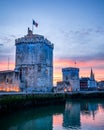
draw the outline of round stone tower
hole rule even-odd
[[[53,82],[53,44],[41,35],[35,34],[33,34],[31,30],[28,27],[28,34],[25,36],[21,38],[15,40],[16,50],[16,61],[15,70],[18,70],[20,74],[20,85],[21,89],[29,91],[42,92],[48,92],[52,90]]]

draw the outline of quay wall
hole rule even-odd
[[[63,94],[54,94],[50,93],[52,94],[8,94],[10,95],[4,94],[0,95],[0,115],[9,113],[13,112],[17,112],[15,111],[23,109],[27,108],[31,108],[34,107],[32,108],[38,107],[52,105],[64,104],[65,102],[65,95]]]
[[[99,91],[93,92],[93,91],[91,92],[77,92],[61,93],[43,93],[45,94],[39,93],[41,94],[37,93],[38,94],[34,93],[33,94],[19,93],[0,93],[0,115],[3,115],[9,113],[15,112],[22,109],[28,108],[32,108],[32,107],[34,108],[44,106],[52,105],[55,106],[53,105],[65,104],[65,102],[68,98],[68,100],[73,99],[75,99],[77,102],[77,99],[82,99],[80,100],[84,99],[93,100],[96,98],[100,99],[104,99],[104,91],[98,92]]]
[[[72,98],[77,99],[90,99],[101,98],[99,99],[104,98],[104,91],[80,91],[78,92],[74,92],[66,93],[65,95],[66,99],[74,99]]]

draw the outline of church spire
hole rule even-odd
[[[90,78],[92,80],[94,80],[94,74],[92,69],[91,67]]]

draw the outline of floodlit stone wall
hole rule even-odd
[[[0,74],[0,91],[20,91],[20,87],[19,86],[20,82],[19,77],[19,73],[13,71],[7,70],[9,71],[1,71]]]

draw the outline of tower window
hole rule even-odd
[[[48,70],[46,69],[45,73],[46,71],[46,74],[48,74]]]
[[[68,76],[66,76],[66,80],[68,80]]]
[[[6,81],[8,84],[9,81],[8,77]]]
[[[20,75],[19,78],[20,76],[20,81],[22,81],[22,68],[20,68]]]
[[[38,72],[41,72],[41,65],[39,63],[38,68]]]

